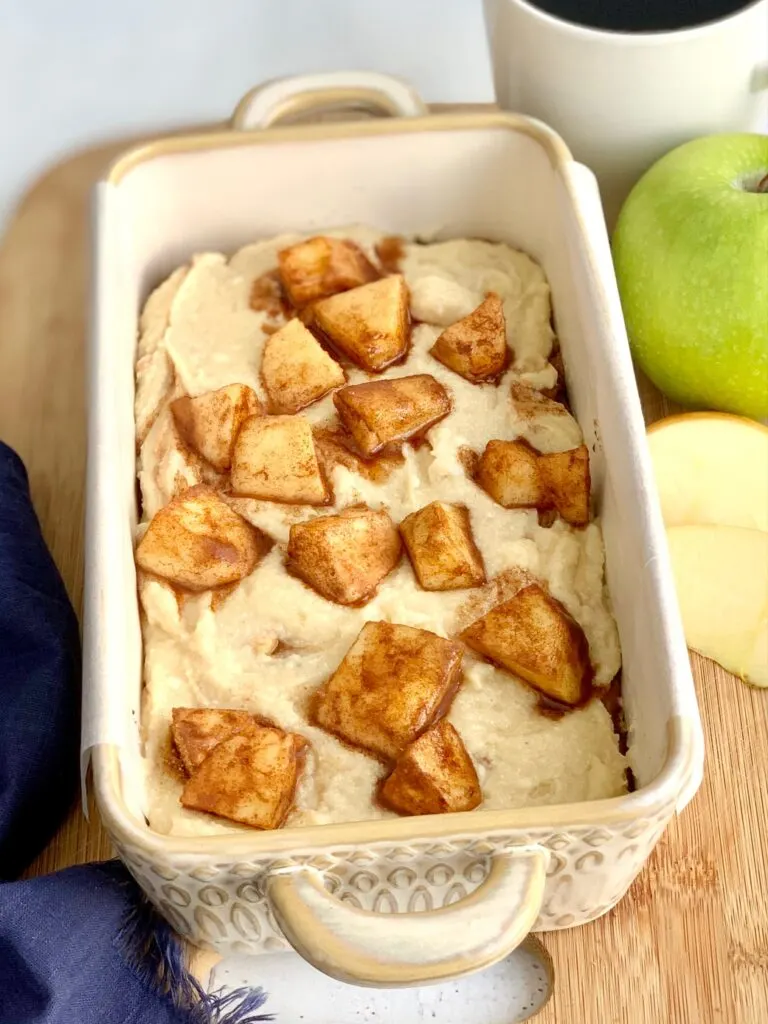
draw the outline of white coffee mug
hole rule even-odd
[[[566,21],[542,11],[525,0],[483,0],[497,100],[503,108],[538,117],[561,134],[577,159],[591,167],[598,176],[609,226],[614,221],[624,197],[641,174],[663,153],[691,138],[721,131],[768,131],[768,0],[759,0],[717,21],[672,31],[629,33],[592,28]]]

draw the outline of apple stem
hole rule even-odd
[[[759,193],[768,193],[768,172],[757,184],[755,192]]]

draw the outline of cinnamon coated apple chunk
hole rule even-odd
[[[489,293],[485,299],[472,313],[453,324],[441,333],[430,350],[431,355],[450,369],[473,383],[491,380],[501,374],[507,362],[506,326],[502,301],[496,293]]]
[[[344,605],[364,603],[373,596],[379,584],[398,563],[401,552],[401,543],[397,529],[385,511],[375,511],[364,506],[347,508],[337,515],[323,516],[291,526],[287,551],[287,567],[326,599]]]
[[[378,621],[366,623],[334,674],[314,695],[310,711],[314,723],[350,744],[385,760],[396,760],[411,742],[447,709],[459,685],[463,652],[461,643],[444,639],[431,632],[399,624]]]
[[[548,496],[542,480],[539,465],[539,454],[525,441],[490,440],[487,444],[477,466],[475,478],[477,483],[499,504],[506,508],[544,508],[549,506]]]
[[[290,503],[317,505],[327,504],[329,496],[319,465],[310,424],[300,416],[276,415],[272,416],[254,416],[245,421],[236,439],[232,460],[231,479],[233,493],[238,496]]]
[[[219,471],[225,471],[229,469],[236,436],[243,422],[249,417],[263,412],[260,401],[253,390],[246,385],[233,384],[195,397],[184,396],[171,402],[170,406],[180,438]]]
[[[278,252],[279,273],[286,293],[290,301],[295,307],[300,308],[318,299],[361,286],[378,278],[380,274],[358,245],[352,241],[324,236],[316,236]]]
[[[393,275],[319,301],[312,306],[311,325],[321,333],[330,345],[364,370],[371,372],[379,372],[404,357],[410,341],[409,293],[402,275]]]
[[[527,682],[553,701],[570,706],[578,705],[588,698],[593,676],[587,640],[580,626],[560,603],[534,582],[523,588],[512,598],[496,606],[464,630],[459,638],[469,647]]]
[[[396,450],[387,451],[367,460],[356,450],[352,451],[351,442],[346,432],[339,428],[317,427],[312,430],[321,466],[327,479],[331,478],[335,467],[342,466],[368,480],[378,483],[384,483],[396,469],[403,465],[404,459],[402,451]]]
[[[476,482],[497,502],[506,508],[536,508],[543,511],[553,509],[567,522],[575,526],[585,526],[590,520],[590,472],[588,448],[584,445],[563,452],[539,453],[524,440],[509,441],[491,440],[487,445],[477,465],[475,476]]]
[[[585,526],[590,520],[590,490],[591,486],[589,452],[585,444],[577,448],[561,452],[540,454],[538,461],[541,480],[551,504],[565,521],[576,526]]]
[[[191,775],[219,743],[255,723],[254,717],[246,711],[237,709],[223,709],[204,707],[174,707],[172,711],[171,735],[175,746],[186,772]]]
[[[292,414],[320,399],[331,390],[344,384],[345,378],[342,368],[322,347],[317,340],[299,319],[294,318],[267,339],[263,352],[261,368],[262,380],[269,399],[270,411],[279,414]]]
[[[423,433],[451,412],[451,399],[445,388],[432,375],[420,374],[347,386],[334,393],[334,402],[340,421],[363,456],[370,458],[389,445],[395,445]]]
[[[209,813],[260,829],[268,830],[280,828],[292,806],[307,741],[302,737],[275,727],[253,723],[218,743],[192,774],[184,788],[180,799],[184,807]]]
[[[474,810],[482,801],[482,792],[475,767],[460,736],[452,724],[443,719],[425,732],[408,747],[398,761],[393,771],[380,787],[379,798],[383,804],[401,815],[433,814]]]
[[[409,515],[400,523],[400,530],[415,573],[421,587],[426,590],[439,591],[481,586],[486,579],[482,557],[473,539],[468,508],[464,506],[443,503],[436,501]]]
[[[195,485],[158,511],[152,519],[136,550],[136,561],[139,568],[188,590],[201,591],[234,583],[249,575],[271,546],[271,540],[230,508],[215,491],[204,485]]]
[[[510,387],[510,396],[515,413],[522,419],[529,421],[545,416],[565,417],[570,415],[568,408],[562,403],[550,397],[539,390],[519,381],[513,381]]]

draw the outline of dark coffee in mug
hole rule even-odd
[[[532,6],[561,19],[575,24],[619,32],[650,32],[678,30],[716,21],[751,6],[754,0],[737,2],[733,0],[527,0]]]

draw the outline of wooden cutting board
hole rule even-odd
[[[551,1024],[766,1024],[768,1011],[768,694],[750,689],[712,663],[692,657],[706,735],[707,753],[705,781],[693,804],[669,828],[629,893],[611,913],[584,927],[542,935],[556,967],[555,995],[536,1021]],[[128,144],[124,140],[76,154],[46,173],[23,198],[0,244],[0,438],[16,448],[28,467],[34,501],[49,545],[78,611],[82,596],[85,423],[84,361],[89,279],[89,192],[111,159]],[[94,811],[88,823],[77,806],[57,835],[29,870],[30,876],[111,855],[110,844]],[[660,395],[643,381],[644,406],[649,423],[669,411]]]

